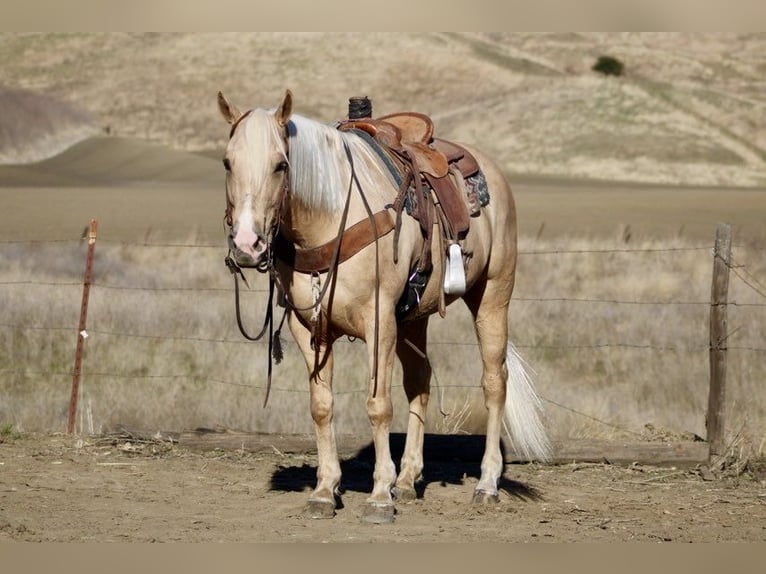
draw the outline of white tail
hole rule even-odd
[[[516,454],[528,460],[548,461],[551,456],[551,446],[541,419],[542,403],[534,388],[534,383],[528,372],[529,367],[518,353],[510,340],[507,346],[506,361],[508,376],[506,387],[505,416],[507,425],[506,430],[510,437]]]

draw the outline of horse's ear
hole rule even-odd
[[[217,97],[219,109],[222,115],[227,122],[232,125],[240,118],[242,114],[233,104],[229,103],[220,90]]]
[[[292,112],[292,95],[291,90],[287,89],[283,100],[276,112],[275,116],[280,126],[284,127],[289,120],[290,116]]]

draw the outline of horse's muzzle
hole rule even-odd
[[[234,259],[238,266],[244,268],[255,268],[260,271],[264,271],[268,268],[269,260],[268,241],[260,236],[253,235],[254,240],[243,243],[236,240],[234,234],[229,234],[228,239],[229,248]]]

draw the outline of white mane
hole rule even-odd
[[[353,155],[356,174],[366,194],[370,192],[374,195],[379,195],[378,184],[372,178],[371,168],[381,170],[387,173],[374,151],[360,138],[353,134],[341,132],[331,126],[297,115],[293,114],[288,125],[289,141],[290,189],[308,208],[332,213],[343,209],[350,182],[350,174],[344,143],[348,145]]]

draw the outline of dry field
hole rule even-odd
[[[622,239],[587,239],[564,236],[550,240],[522,237],[518,282],[510,314],[513,339],[535,371],[548,407],[549,426],[556,438],[629,438],[644,435],[647,423],[676,436],[704,435],[708,377],[707,340],[711,267],[710,241],[673,238],[625,244]],[[288,333],[284,333],[285,360],[275,368],[275,385],[268,409],[260,408],[265,390],[266,347],[242,340],[234,320],[232,281],[223,264],[224,249],[214,244],[200,246],[116,240],[105,226],[96,248],[94,285],[91,291],[79,430],[99,433],[121,425],[148,430],[180,430],[199,426],[286,433],[311,431],[309,416],[295,417],[295,403],[307,405],[306,368]],[[6,243],[0,252],[7,305],[1,309],[4,401],[0,406],[0,420],[20,431],[55,431],[64,428],[85,255],[82,243],[76,240],[57,243]],[[731,431],[759,451],[763,448],[765,409],[760,383],[763,379],[764,308],[761,295],[744,281],[766,273],[761,246],[743,243],[734,250],[741,276],[732,276],[730,317],[729,416]],[[451,307],[445,320],[432,320],[430,356],[437,376],[431,408],[431,429],[436,432],[481,432],[480,363],[469,315],[460,302]],[[340,432],[365,435],[364,388],[366,361],[362,342],[339,341],[337,363],[338,423]],[[252,289],[244,294],[243,307],[252,329],[261,319],[267,295],[264,278],[251,274]],[[395,430],[403,431],[406,411],[403,395],[397,397]],[[439,406],[452,416],[439,416]]]
[[[6,89],[27,89],[68,104],[0,91],[0,104],[19,113],[0,116],[0,209],[0,540],[204,540],[389,541],[763,540],[765,519],[763,462],[766,434],[766,256],[764,35],[396,35],[395,47],[381,60],[370,35],[0,35],[0,68]],[[426,469],[424,498],[402,508],[390,529],[359,530],[356,514],[370,480],[370,461],[361,454],[344,461],[344,505],[330,528],[298,517],[315,469],[311,453],[194,452],[162,440],[136,441],[112,433],[121,425],[151,433],[201,427],[284,433],[310,433],[305,368],[287,332],[269,406],[264,409],[265,347],[243,341],[234,322],[232,280],[224,267],[223,194],[219,156],[227,132],[213,105],[218,88],[243,105],[272,105],[286,86],[294,90],[298,112],[330,121],[343,115],[347,96],[368,93],[380,114],[404,108],[431,112],[442,135],[481,143],[503,161],[518,199],[521,257],[510,317],[513,340],[535,371],[553,438],[670,441],[704,437],[708,378],[708,318],[714,232],[719,221],[732,223],[735,243],[729,324],[728,467],[713,477],[701,470],[580,464],[558,466],[508,465],[500,509],[470,509],[467,504],[478,472],[476,463],[436,463]],[[432,323],[430,357],[436,373],[427,430],[447,434],[482,432],[478,353],[467,313],[459,302]],[[85,251],[80,236],[91,218],[100,220],[76,438],[59,436],[66,423]],[[337,361],[337,427],[344,434],[367,434],[363,382],[366,368],[362,343],[341,341]],[[589,67],[602,52],[625,59],[628,73],[621,79],[598,77]],[[243,302],[250,323],[261,319],[264,280],[256,277]],[[404,431],[406,403],[396,394],[394,431]],[[374,56],[386,73],[355,63]],[[33,115],[44,125],[22,137]],[[253,76],[234,73],[250,64]]]

